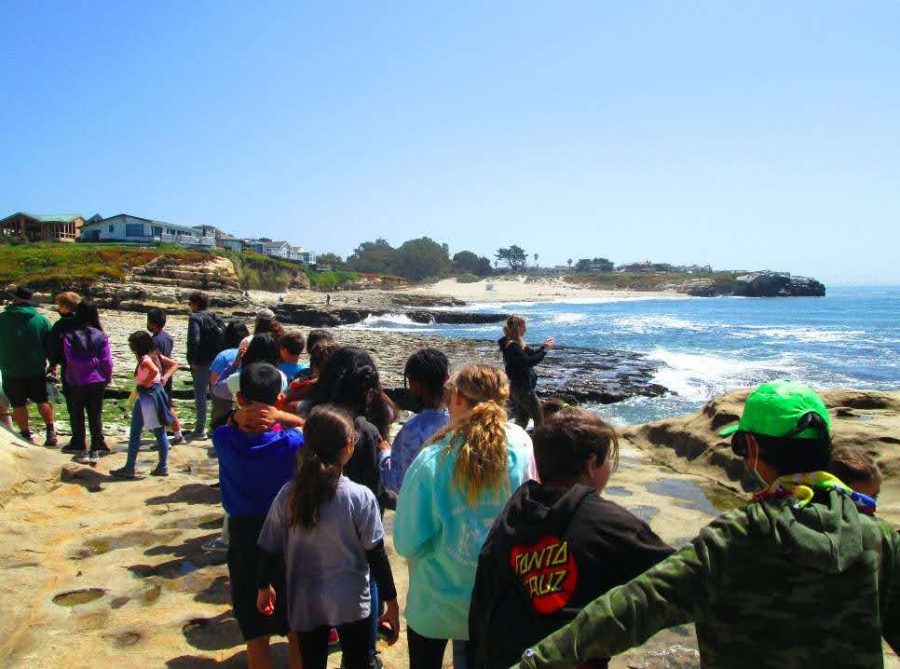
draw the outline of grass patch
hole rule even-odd
[[[0,245],[0,283],[26,284],[39,288],[53,288],[89,285],[100,279],[123,281],[131,268],[141,266],[163,255],[173,255],[173,262],[190,262],[204,257],[203,253],[174,247],[134,247],[97,244],[70,244],[35,243],[31,244]]]

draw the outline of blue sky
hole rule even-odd
[[[362,241],[382,236],[395,244],[422,235],[491,256],[498,247],[516,243],[548,265],[582,257],[712,264],[720,268],[778,268],[838,283],[900,283],[900,1],[694,2],[224,2],[8,2],[0,6],[0,146],[0,212],[132,213],[179,223],[216,225],[239,235],[264,235],[346,255]]]

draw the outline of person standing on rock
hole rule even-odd
[[[49,376],[56,376],[60,379],[67,412],[71,417],[72,409],[70,400],[69,385],[66,379],[66,365],[63,348],[63,337],[69,332],[76,328],[75,311],[82,300],[81,296],[71,291],[59,293],[55,298],[56,310],[60,317],[52,326],[48,341],[48,352]],[[68,453],[76,453],[83,449],[84,445],[75,444],[74,440],[63,446],[62,451]]]
[[[405,475],[398,500],[395,520],[394,543],[396,552],[411,562],[406,614],[410,669],[441,669],[447,640],[453,640],[454,666],[458,669],[465,666],[470,601],[480,551],[493,522],[515,490],[529,479],[534,463],[530,445],[517,440],[529,438],[522,430],[509,431],[504,406],[509,394],[508,380],[501,371],[487,365],[468,365],[447,384],[450,422],[417,456]]]
[[[191,312],[188,323],[187,358],[191,371],[196,411],[196,421],[193,431],[187,435],[188,439],[202,440],[208,438],[206,427],[210,364],[224,347],[224,333],[225,325],[221,318],[209,310],[210,298],[206,292],[196,291],[189,295],[188,301]]]
[[[72,446],[78,449],[74,459],[78,463],[96,465],[101,452],[108,453],[109,449],[104,440],[102,418],[102,408],[105,389],[112,379],[113,361],[108,337],[99,326],[96,307],[83,301],[75,309],[75,327],[64,335],[62,341],[64,357],[65,382],[67,386],[70,411],[69,417],[72,431]],[[85,430],[85,412],[90,434],[90,448],[88,451]]]
[[[146,320],[146,329],[150,332],[154,345],[161,355],[171,358],[174,347],[174,341],[171,335],[165,328],[167,321],[167,315],[165,311],[159,308],[153,308],[147,311]],[[173,395],[173,380],[171,376],[164,386],[169,402],[170,409],[174,422],[172,423],[173,437],[170,441],[170,445],[178,445],[185,441],[175,407]]]
[[[534,448],[540,479],[526,482],[514,494],[496,520],[480,553],[469,617],[471,669],[504,669],[516,663],[524,649],[571,621],[581,609],[598,596],[640,574],[674,552],[644,522],[619,505],[600,496],[618,462],[618,440],[614,430],[591,411],[569,407],[549,415],[534,432]],[[596,657],[587,666],[606,666],[607,658]]]
[[[48,319],[36,311],[32,290],[20,286],[15,292],[13,301],[0,315],[0,368],[3,378],[3,389],[12,407],[13,417],[23,439],[32,442],[27,405],[29,400],[36,403],[46,428],[45,447],[55,447],[58,442],[54,421],[53,407],[49,400],[46,377],[47,373],[47,354],[51,325]]]
[[[695,622],[702,666],[707,669],[810,667],[849,667],[872,669],[884,667],[882,637],[895,652],[900,650],[900,536],[888,523],[876,517],[874,499],[858,495],[826,470],[832,453],[831,422],[827,407],[813,389],[787,380],[764,383],[748,396],[740,422],[721,431],[719,436],[732,436],[731,448],[764,488],[748,505],[718,517],[688,545],[628,583],[607,593],[584,608],[572,622],[524,652],[520,667],[578,667],[592,658],[613,656],[638,645],[663,628]]]
[[[503,356],[505,368],[510,384],[510,398],[515,422],[522,428],[526,428],[530,419],[534,421],[534,428],[541,424],[542,418],[541,406],[536,394],[537,376],[533,368],[543,360],[547,353],[555,344],[553,337],[548,337],[542,346],[536,349],[526,345],[523,339],[527,328],[525,319],[518,315],[511,315],[507,320],[503,330],[504,336],[497,341]]]

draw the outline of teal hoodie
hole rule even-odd
[[[881,519],[859,513],[851,498],[837,490],[821,494],[807,507],[795,508],[792,499],[768,499],[724,515],[706,527],[692,543],[625,585],[613,589],[584,608],[574,621],[524,653],[522,667],[573,667],[588,658],[614,655],[641,644],[660,629],[695,621],[703,669],[783,669],[787,667],[814,667],[874,669],[883,667],[882,636],[896,652],[900,647],[900,541],[894,529]]]
[[[470,506],[451,479],[457,456],[456,451],[446,452],[450,435],[421,451],[407,471],[397,504],[394,534],[394,546],[398,553],[410,560],[410,577],[406,614],[408,626],[423,636],[439,639],[468,640],[468,613],[480,550],[494,521],[514,491],[528,479],[533,467],[533,453],[530,440],[522,430],[507,430],[508,484],[500,491],[483,493],[474,507]]]
[[[0,315],[0,368],[6,378],[24,378],[43,377],[46,371],[47,353],[47,342],[51,327],[50,321],[32,306],[21,304],[14,304],[6,307]]]

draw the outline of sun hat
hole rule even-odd
[[[275,319],[275,313],[271,310],[267,308],[263,308],[257,312],[256,317],[261,320],[265,320],[270,321]]]
[[[30,305],[35,305],[34,294],[32,290],[23,286],[19,286],[13,294],[14,299],[18,302]]]
[[[748,396],[739,423],[726,427],[719,432],[720,436],[727,437],[739,431],[778,438],[786,437],[804,439],[820,438],[822,422],[830,436],[831,424],[829,412],[820,396],[809,386],[789,380],[776,380],[761,385]],[[816,414],[821,420],[812,417],[806,418],[810,414]]]

